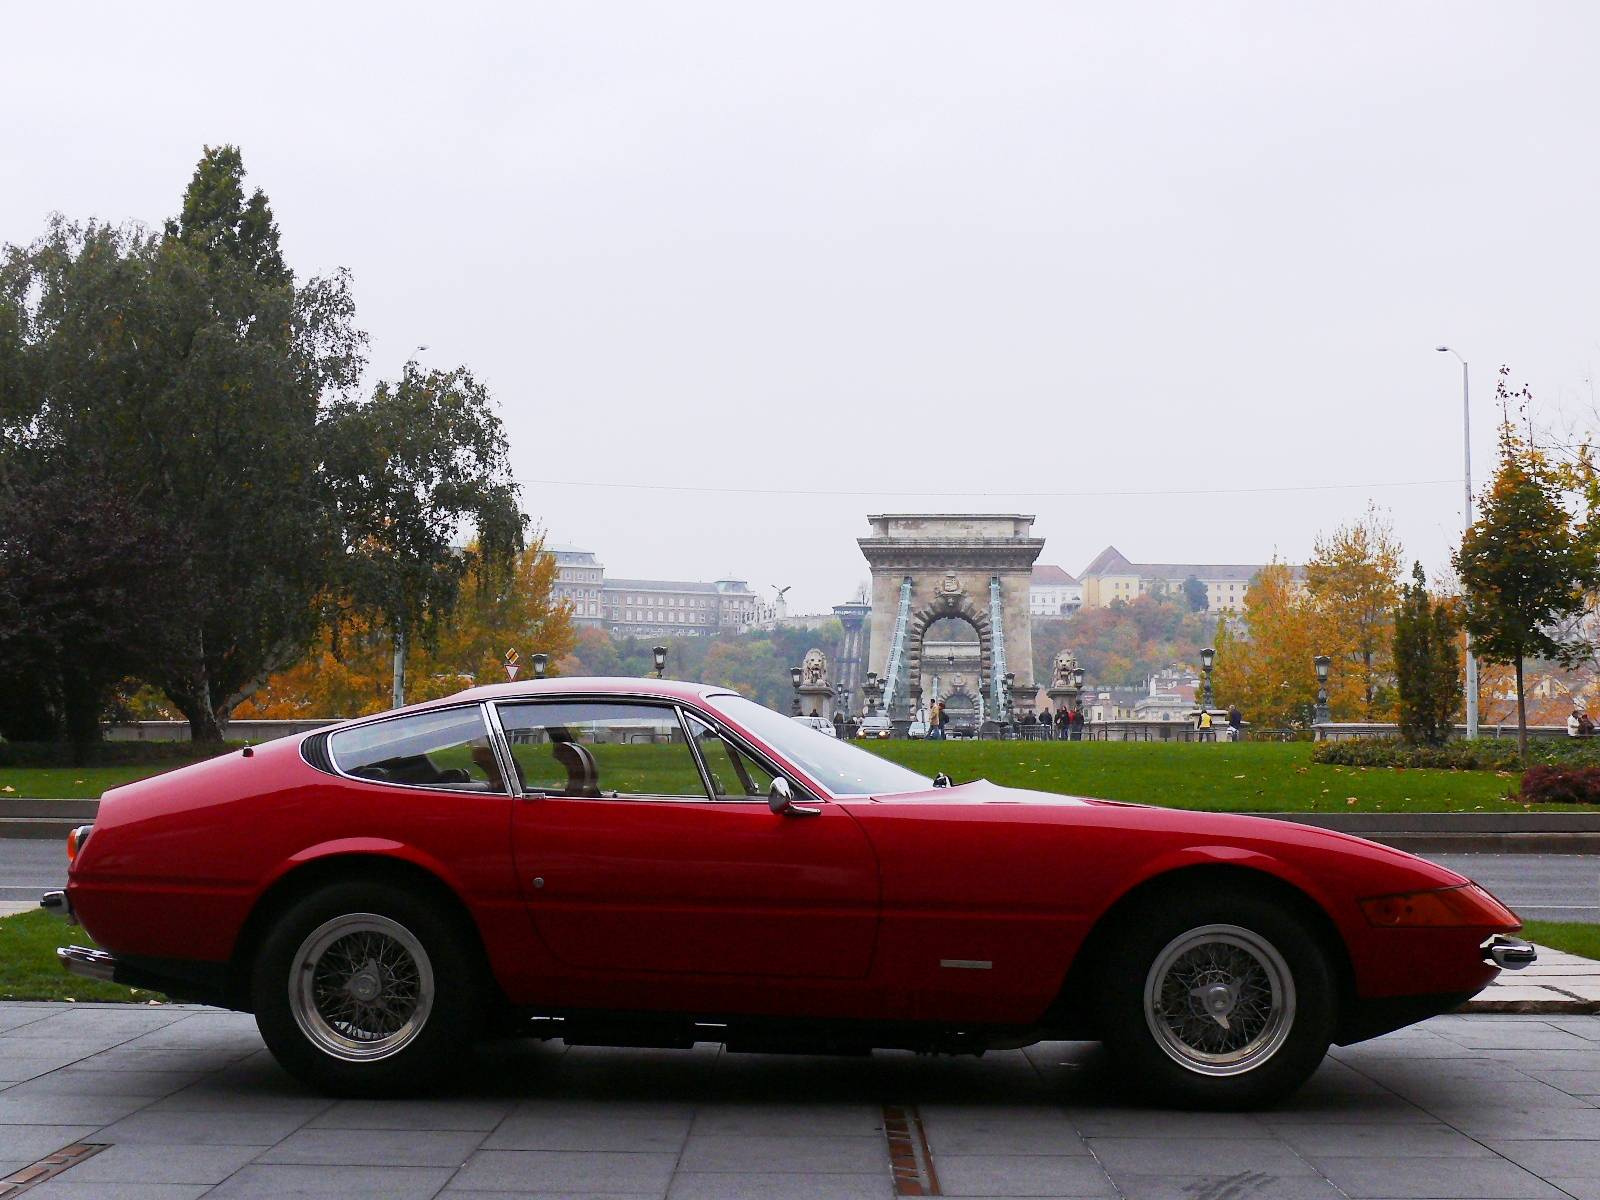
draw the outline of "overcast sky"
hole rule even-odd
[[[50,212],[156,224],[173,211],[204,144],[236,143],[276,209],[290,263],[303,275],[350,267],[376,375],[392,376],[420,343],[425,365],[470,365],[502,403],[527,508],[555,539],[594,549],[612,574],[792,584],[791,612],[845,601],[867,570],[854,543],[875,511],[1036,512],[1047,561],[1077,572],[1108,542],[1137,561],[1303,561],[1314,537],[1378,501],[1430,571],[1444,567],[1462,518],[1459,364],[1433,347],[1446,340],[1472,361],[1475,478],[1492,467],[1494,369],[1503,361],[1548,404],[1587,410],[1599,367],[1600,3],[860,3],[532,3],[499,5],[8,5],[0,54],[0,242],[36,237]]]

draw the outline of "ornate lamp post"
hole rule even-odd
[[[1214,705],[1212,683],[1212,674],[1215,657],[1215,649],[1211,647],[1205,647],[1200,651],[1202,668],[1204,677],[1202,707],[1208,710]]]
[[[550,657],[541,651],[530,656],[532,671],[534,679],[545,679]]]
[[[1314,720],[1318,723],[1328,723],[1331,718],[1327,688],[1331,658],[1326,655],[1319,655],[1314,658],[1314,664],[1318,687]]]
[[[666,664],[668,653],[667,647],[663,645],[657,645],[652,650],[655,667],[655,674],[658,679],[664,678],[664,669]]]
[[[1014,732],[1015,719],[1014,714],[1014,697],[1013,693],[1016,677],[1014,672],[1007,672],[1003,677],[1005,704],[1005,724]]]
[[[800,689],[802,678],[802,669],[798,666],[790,667],[791,680],[794,691],[792,704],[793,716],[801,716],[801,708]]]

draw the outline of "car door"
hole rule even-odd
[[[513,844],[517,869],[534,925],[553,956],[570,965],[597,971],[830,979],[864,979],[871,963],[879,911],[876,859],[855,819],[839,805],[820,800],[814,817],[772,813],[767,801],[768,774],[754,758],[672,704],[615,700],[501,703],[496,710],[523,793],[514,805]]]

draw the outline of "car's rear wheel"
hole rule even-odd
[[[420,1090],[434,1084],[461,1061],[480,1024],[483,1002],[479,968],[457,924],[422,897],[383,883],[350,882],[322,888],[292,905],[263,941],[254,967],[252,988],[258,1026],[271,1052],[287,1070],[311,1085],[341,1094],[368,1095]]]
[[[1329,958],[1314,931],[1278,901],[1243,890],[1206,896],[1168,892],[1120,921],[1096,982],[1102,1036],[1125,1081],[1154,1100],[1186,1106],[1233,1108],[1266,1105],[1292,1092],[1314,1071],[1327,1052],[1337,1020],[1337,986]]]

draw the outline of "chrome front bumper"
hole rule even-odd
[[[67,971],[83,977],[109,982],[113,980],[116,964],[116,958],[105,951],[78,946],[59,947],[56,952],[58,960]]]
[[[1495,934],[1480,945],[1484,962],[1509,970],[1520,970],[1534,963],[1537,958],[1536,948],[1526,940],[1504,934]]]

